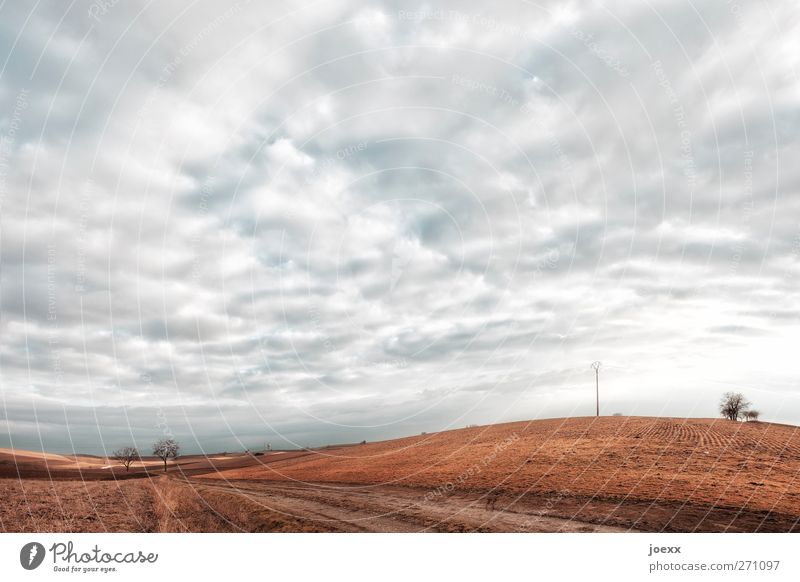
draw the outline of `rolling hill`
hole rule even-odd
[[[543,494],[620,500],[694,503],[753,511],[774,512],[800,517],[800,428],[761,422],[738,423],[719,419],[694,419],[638,417],[586,417],[529,421],[468,428],[330,450],[319,450],[287,460],[266,459],[262,464],[203,475],[208,479],[291,481],[372,485],[403,485],[430,488],[429,495],[440,495],[452,491],[500,491],[517,495]]]

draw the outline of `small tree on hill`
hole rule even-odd
[[[748,422],[751,421],[756,421],[758,420],[760,416],[760,412],[756,410],[749,410],[745,412],[744,417]]]
[[[170,457],[177,458],[180,448],[179,444],[175,440],[170,438],[171,439],[160,439],[153,444],[153,454],[162,459],[164,463],[164,471],[167,472],[167,461]]]
[[[719,411],[724,418],[735,421],[744,416],[749,409],[751,404],[740,392],[726,392],[721,399],[719,406]]]
[[[127,473],[131,464],[139,458],[139,454],[136,447],[126,446],[116,450],[112,454],[114,459],[118,461],[126,468]]]

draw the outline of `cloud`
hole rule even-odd
[[[800,20],[790,1],[770,6],[658,2],[634,8],[620,2],[487,6],[475,3],[410,4],[386,1],[367,7],[344,1],[268,7],[246,1],[223,7],[210,2],[161,6],[122,2],[97,11],[82,5],[3,6],[0,21],[0,314],[0,376],[3,410],[0,444],[89,451],[152,439],[168,424],[189,450],[261,446],[265,437],[303,445],[391,437],[467,424],[593,412],[591,362],[601,358],[609,411],[640,414],[713,415],[720,391],[741,387],[771,421],[800,422],[788,349],[798,340],[796,280],[800,248],[798,147],[797,36]]]

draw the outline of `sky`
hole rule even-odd
[[[768,421],[800,424],[796,347],[800,341],[800,146],[800,10],[794,1],[503,2],[252,2],[52,2],[0,4],[0,447],[101,454],[130,443],[145,451],[157,437],[173,437],[189,452],[308,446],[376,440],[479,424],[595,414],[595,361],[599,361],[601,414],[714,417],[722,393],[741,390]]]

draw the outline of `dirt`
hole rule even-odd
[[[633,417],[600,417],[544,420],[469,428],[326,451],[316,451],[302,457],[209,474],[208,479],[227,479],[401,485],[435,488],[448,485],[459,491],[499,491],[510,494],[557,495],[611,500],[624,504],[633,502],[680,503],[745,512],[765,512],[800,517],[800,430],[796,427],[755,422],[743,423],[712,419],[672,419]]]
[[[116,470],[75,470],[72,464],[42,457],[16,454],[13,465],[0,466],[0,511],[0,528],[4,531],[162,531],[166,532],[355,531],[399,532],[414,531],[640,531],[775,532],[800,531],[800,434],[797,427],[764,423],[740,423],[711,419],[676,419],[624,417],[559,419],[476,427],[383,442],[254,456],[246,454],[182,457],[164,474],[144,466],[127,473]]]
[[[210,485],[195,479],[184,485],[193,489],[196,495],[208,501],[212,508],[224,497],[245,508],[246,519],[235,519],[228,513],[221,512],[235,526],[245,531],[320,531],[361,532],[529,532],[626,531],[622,528],[551,516],[542,511],[541,505],[519,503],[512,508],[498,503],[493,507],[482,494],[451,495],[434,501],[427,499],[425,490],[397,486],[361,487],[332,487],[319,484],[244,482]]]

